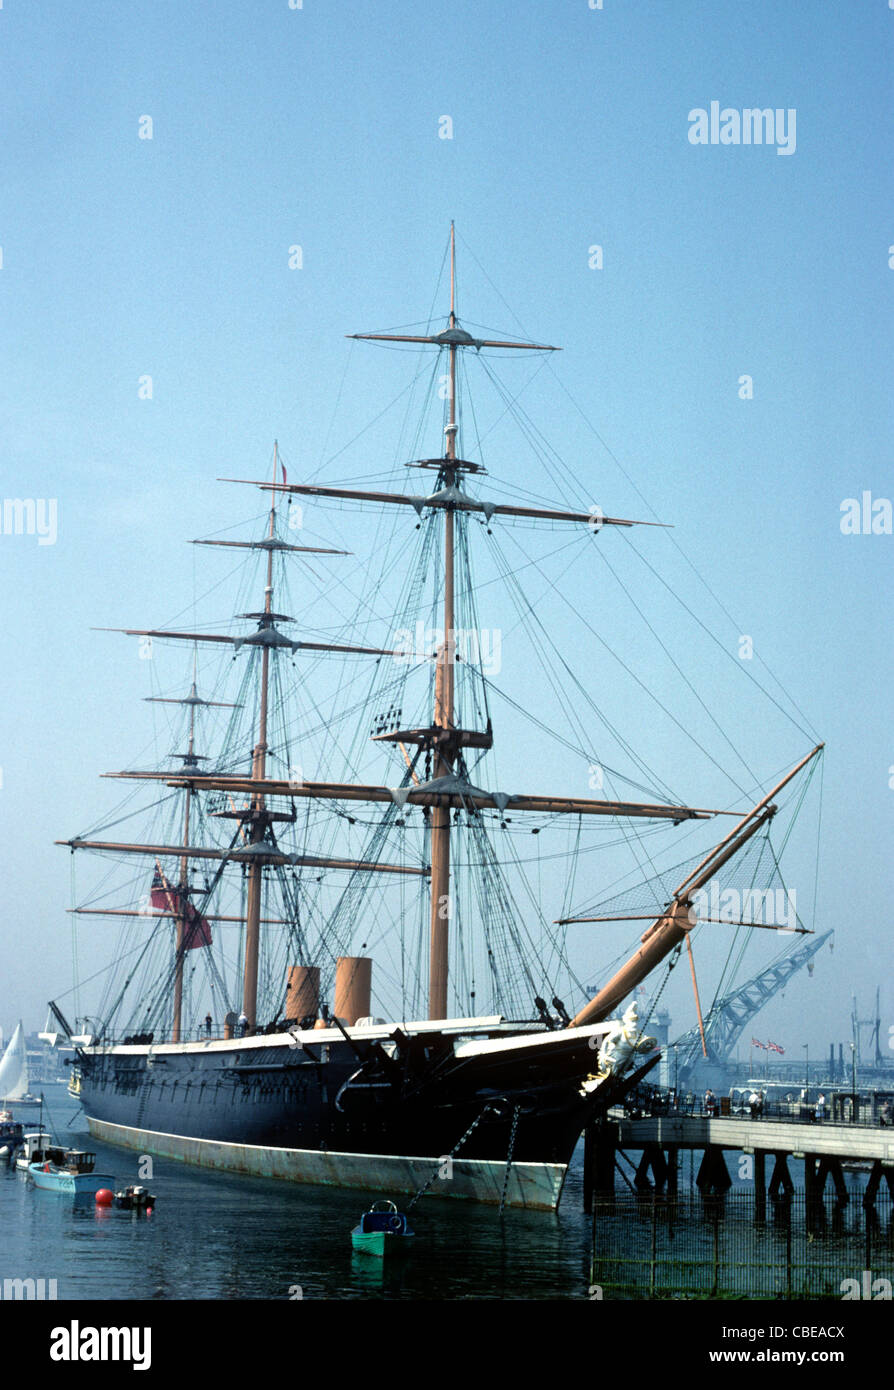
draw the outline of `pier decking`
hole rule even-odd
[[[783,1200],[795,1190],[788,1167],[789,1158],[804,1159],[806,1199],[822,1199],[829,1178],[841,1203],[849,1201],[842,1165],[848,1162],[871,1165],[862,1204],[872,1206],[883,1180],[894,1198],[894,1127],[827,1122],[810,1123],[791,1118],[670,1114],[606,1120],[586,1132],[584,1209],[591,1210],[593,1194],[613,1191],[617,1152],[630,1150],[642,1153],[634,1181],[636,1188],[677,1191],[679,1151],[701,1150],[703,1154],[696,1182],[702,1192],[725,1192],[732,1184],[723,1154],[731,1150],[753,1155],[755,1192],[760,1199]],[[767,1157],[775,1160],[767,1183]]]

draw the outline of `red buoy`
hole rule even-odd
[[[97,1191],[95,1195],[95,1202],[97,1206],[104,1207],[109,1207],[112,1203],[114,1199],[114,1194],[110,1189],[102,1188]]]

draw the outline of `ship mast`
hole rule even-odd
[[[430,919],[429,1020],[447,1018],[451,857],[451,817],[454,810],[488,808],[555,812],[572,814],[640,816],[678,821],[724,813],[687,807],[497,793],[472,786],[466,778],[460,756],[462,747],[489,749],[494,741],[489,720],[487,730],[457,728],[455,704],[455,551],[457,514],[482,513],[489,524],[494,515],[551,523],[586,524],[591,531],[609,527],[659,524],[599,515],[599,526],[593,527],[594,513],[478,500],[463,488],[463,476],[483,474],[484,468],[457,455],[457,350],[489,348],[551,352],[559,349],[544,343],[476,338],[459,325],[456,310],[455,230],[450,222],[450,308],[447,328],[436,334],[356,333],[351,338],[391,343],[428,344],[448,351],[448,400],[443,457],[418,460],[412,466],[437,471],[437,488],[430,494],[416,495],[304,484],[257,483],[249,479],[224,479],[303,496],[412,507],[420,518],[425,510],[444,510],[443,635],[436,652],[434,708],[430,727],[396,728],[374,734],[375,739],[401,745],[414,744],[432,754],[431,779],[397,795],[391,788],[345,784],[305,783],[294,791],[279,779],[268,779],[262,788],[269,795],[408,804],[423,807],[430,816]],[[214,777],[208,784],[231,793],[250,789],[252,783],[246,778]]]
[[[188,946],[187,927],[190,922],[190,907],[189,858],[185,851],[189,848],[192,802],[197,787],[191,781],[186,788],[182,850],[180,857],[179,887],[176,903],[169,887],[165,887],[169,913],[174,916],[176,925],[171,1042],[181,1042],[183,981],[184,963]],[[187,752],[180,755],[183,759],[183,769],[198,774],[200,757],[195,753],[195,715],[197,706],[232,708],[238,707],[226,702],[208,701],[199,697],[197,687],[197,650],[193,651],[193,677],[189,695],[184,699],[172,699],[164,697],[148,697],[148,702],[186,704],[189,708]],[[161,865],[157,860],[157,869],[161,874]]]
[[[236,818],[251,826],[249,844],[224,850],[184,845],[181,856],[225,860],[249,865],[243,1009],[251,1027],[255,1026],[263,866],[288,863],[369,872],[431,875],[430,926],[429,1020],[447,1018],[452,812],[488,810],[613,817],[683,822],[739,813],[681,805],[505,793],[472,786],[460,751],[465,747],[489,749],[494,741],[489,718],[485,730],[457,728],[455,701],[455,551],[457,514],[482,513],[488,524],[495,515],[547,523],[585,524],[594,534],[607,527],[661,524],[607,516],[597,508],[585,512],[491,501],[471,495],[463,488],[463,476],[484,474],[483,466],[457,456],[457,350],[491,348],[553,352],[559,349],[543,343],[475,338],[460,326],[456,313],[455,232],[450,222],[450,307],[447,329],[435,334],[357,333],[350,338],[447,348],[449,369],[444,454],[407,465],[437,472],[437,489],[430,494],[398,493],[296,483],[277,482],[278,446],[274,446],[273,482],[241,478],[221,479],[259,487],[272,493],[267,539],[261,542],[203,541],[196,543],[268,549],[264,612],[239,616],[259,619],[258,632],[248,637],[139,629],[115,629],[133,635],[233,644],[235,652],[245,645],[262,646],[259,722],[250,775],[200,774],[199,788],[250,796],[250,806],[214,814]],[[371,737],[400,746],[413,744],[430,755],[430,777],[399,788],[355,783],[291,782],[266,773],[269,663],[270,647],[387,656],[400,654],[376,648],[289,640],[276,627],[277,621],[292,621],[272,611],[272,551],[317,550],[275,540],[275,497],[277,493],[409,507],[419,516],[444,510],[443,634],[436,650],[433,712],[430,726],[381,729]],[[272,821],[295,819],[295,798],[366,802],[418,807],[430,818],[430,869],[284,853],[273,843],[264,843]],[[570,1023],[573,1028],[603,1017],[648,970],[687,936],[692,895],[776,813],[770,799],[820,751],[818,747],[776,786],[707,857],[644,936],[642,948]],[[154,781],[195,790],[196,771],[185,769],[178,774],[127,771],[104,775]],[[169,847],[77,840],[59,842],[73,847],[141,853],[177,853]],[[292,815],[266,809],[268,797],[290,799]]]
[[[429,1018],[434,1020],[447,1018],[450,898],[450,838],[451,812],[448,806],[436,806],[431,815],[431,876]],[[443,637],[438,654],[435,679],[434,726],[446,731],[454,729],[455,618],[454,605],[454,551],[455,509],[449,505],[444,508],[444,616]],[[442,486],[449,490],[456,484],[456,342],[448,343],[449,363],[448,423],[445,428],[446,444]],[[454,333],[456,326],[455,301],[455,230],[451,221],[450,236],[450,301],[449,330]],[[441,743],[434,776],[450,776],[454,769],[450,743]]]
[[[218,817],[240,821],[243,844],[232,843],[228,849],[190,845],[192,798],[198,790],[216,790],[216,783],[198,768],[199,759],[194,752],[194,709],[190,717],[188,750],[177,773],[129,772],[110,775],[152,781],[183,777],[187,793],[182,844],[133,844],[77,838],[56,842],[76,848],[180,859],[179,901],[174,902],[175,890],[165,886],[169,909],[152,915],[173,918],[178,923],[173,1005],[173,1041],[179,1041],[182,1029],[183,960],[189,945],[186,932],[192,921],[187,868],[191,859],[218,860],[247,866],[246,935],[243,982],[243,1009],[251,1031],[256,1025],[263,871],[267,865],[341,869],[350,872],[376,872],[423,875],[426,869],[359,860],[285,852],[267,838],[273,822],[293,822],[296,814],[267,809],[267,773],[270,649],[295,654],[302,651],[381,656],[395,655],[392,650],[341,643],[293,640],[281,633],[276,622],[293,620],[273,611],[273,557],[275,551],[336,555],[349,553],[325,547],[292,545],[278,539],[275,533],[275,494],[286,487],[284,468],[282,484],[276,481],[279,468],[278,444],[274,442],[273,482],[264,484],[272,493],[266,537],[260,541],[200,540],[196,544],[268,551],[263,611],[239,615],[257,621],[257,631],[247,636],[151,629],[109,629],[136,636],[230,645],[236,654],[241,648],[261,647],[261,673],[257,738],[253,748],[251,773],[238,788],[251,798],[247,806],[211,813]],[[163,702],[194,705],[218,704],[197,697],[195,679],[189,698]],[[129,909],[89,909],[90,915],[133,915]],[[217,920],[244,920],[220,915]]]
[[[243,983],[243,1013],[247,1017],[249,1030],[253,1029],[256,1023],[263,861],[256,856],[249,867],[246,907],[246,932]],[[262,660],[258,738],[252,756],[252,782],[264,780],[266,769],[269,669],[270,647],[265,645],[262,650]],[[259,845],[265,836],[269,822],[264,793],[256,790],[252,795],[249,846]],[[273,583],[273,546],[268,549],[264,604],[265,626],[271,623]],[[274,536],[276,496],[272,493],[267,538],[272,543]],[[278,443],[274,441],[273,481],[275,482],[278,465]]]
[[[179,1043],[181,1036],[182,994],[185,953],[185,929],[188,911],[189,869],[188,856],[182,855],[180,860],[179,909],[176,928],[176,954],[173,1005],[172,1042]],[[188,848],[190,841],[190,822],[193,787],[188,787],[186,791],[184,816],[183,845]],[[191,703],[189,713],[189,726],[187,752],[187,762],[195,765],[194,747],[195,707]],[[194,650],[194,660],[192,694],[196,692],[196,670],[197,658]]]

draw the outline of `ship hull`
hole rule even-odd
[[[431,1030],[414,1034],[394,1026],[392,1031],[346,1039],[335,1031],[181,1045],[98,1047],[80,1053],[81,1097],[92,1136],[104,1141],[206,1167],[316,1184],[413,1193],[425,1184],[434,1195],[549,1209],[556,1207],[572,1151],[594,1103],[581,1084],[596,1066],[594,1046],[607,1026],[573,1032],[453,1037]]]

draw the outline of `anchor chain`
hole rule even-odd
[[[520,1110],[520,1106],[516,1104],[514,1108],[509,1143],[506,1166],[498,1215],[502,1215],[504,1209],[513,1157]]]
[[[430,1177],[414,1196],[407,1207],[407,1211],[411,1210],[416,1203],[431,1186],[438,1175],[445,1158],[452,1159],[458,1152],[461,1147],[474,1131],[490,1110],[494,1108],[489,1101],[461,1137],[449,1154],[438,1160]]]

